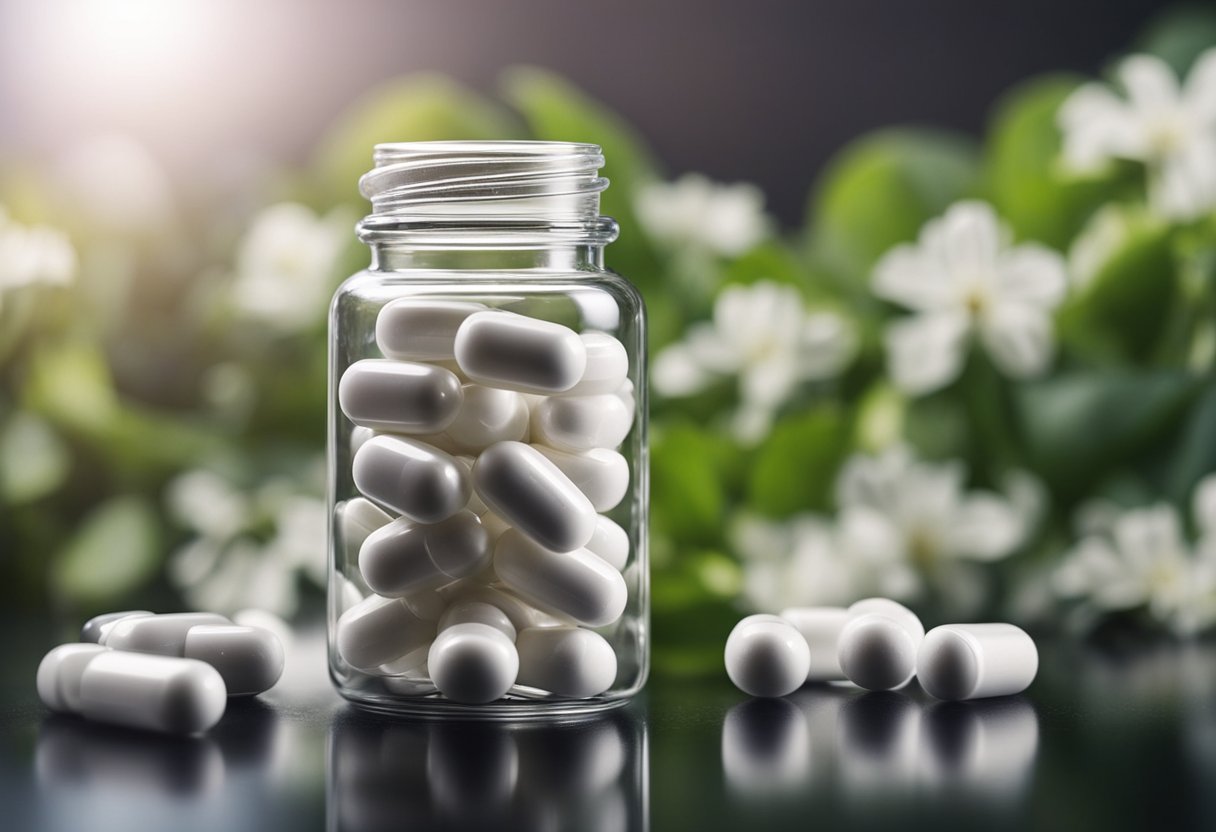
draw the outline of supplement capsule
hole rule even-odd
[[[349,366],[343,374],[338,387],[338,400],[343,413],[358,425],[388,432],[429,434],[443,431],[456,417],[463,402],[463,388],[455,375],[445,369],[431,365],[379,359],[364,359]]]
[[[490,447],[479,456],[473,468],[473,479],[477,493],[491,510],[512,526],[547,548],[557,551],[571,551],[584,546],[594,533],[596,511],[590,501],[551,461],[531,446],[517,442],[502,442]]]
[[[382,597],[373,595],[346,611],[337,622],[336,647],[343,660],[356,669],[371,671],[429,643],[435,637],[436,623],[420,618],[400,599]]]
[[[357,497],[338,504],[335,510],[337,526],[348,562],[357,560],[359,551],[363,543],[371,533],[391,522],[393,517],[365,498]]]
[[[470,587],[455,584],[441,590],[440,594],[449,596],[454,604],[460,601],[474,601],[487,603],[499,609],[506,615],[517,632],[528,628],[563,625],[562,621],[533,607],[505,588],[498,586],[476,586]]]
[[[752,615],[744,618],[734,627],[727,640],[724,655],[726,671],[733,684],[747,694],[760,697],[782,697],[796,690],[806,681],[810,664],[810,652],[806,642],[794,626],[780,617],[772,615]]]
[[[529,433],[529,409],[522,395],[516,392],[473,384],[463,386],[463,402],[453,421],[443,431],[456,446],[467,452],[480,452],[497,441],[524,441]]]
[[[605,561],[584,549],[559,553],[544,547],[513,528],[502,535],[495,546],[494,566],[499,579],[522,598],[543,610],[590,627],[600,627],[613,623],[622,615],[628,599],[628,591],[620,572]]]
[[[931,696],[948,701],[1012,695],[1025,690],[1034,679],[1038,668],[1038,656],[1035,644],[1027,633],[1014,625],[1005,623],[943,625],[931,630],[921,643],[917,663],[917,671],[921,685]]]
[[[604,448],[597,448],[581,453],[562,451],[541,445],[532,445],[536,450],[548,459],[581,490],[598,512],[610,511],[620,503],[628,488],[630,474],[627,460],[618,452]]]
[[[587,332],[580,335],[585,348],[587,357],[586,368],[579,382],[560,395],[588,396],[615,392],[620,389],[625,382],[628,371],[628,356],[624,346],[619,340],[605,333],[595,332]]]
[[[396,520],[370,534],[359,551],[359,573],[373,592],[386,597],[402,597],[437,588],[474,573],[487,564],[490,558],[490,543],[488,535],[477,516],[468,511],[461,511],[435,524],[416,524],[405,518]]]
[[[93,644],[69,644],[55,648],[46,655],[38,669],[37,686],[40,699],[52,710],[70,712],[96,721],[175,734],[194,734],[211,728],[225,712],[227,693],[223,680],[215,668],[203,662],[191,659],[110,650]]]
[[[573,330],[561,325],[504,311],[489,310],[473,313],[461,325],[454,341],[454,354],[462,370],[474,381],[487,386],[543,395],[568,391],[582,379],[587,363],[587,353],[583,341]]]
[[[459,600],[448,608],[440,618],[438,626],[441,632],[456,624],[473,623],[484,624],[498,630],[514,642],[516,638],[516,630],[509,616],[500,608],[490,603],[472,600]]]
[[[182,656],[187,634],[193,627],[202,625],[217,626],[231,626],[232,622],[228,618],[214,613],[198,612],[189,612],[130,617],[115,622],[108,631],[102,644],[111,649],[171,656]]]
[[[585,698],[594,696],[608,689],[615,679],[617,671],[617,658],[610,644],[599,634],[585,629],[569,627],[526,628],[518,634],[515,642],[519,660],[518,684],[545,690],[562,697]]]
[[[837,645],[837,657],[842,670],[850,681],[867,690],[891,690],[907,684],[916,673],[916,655],[924,634],[923,627],[916,615],[902,605],[888,599],[872,598],[857,602],[849,608],[850,619],[841,630]]]
[[[619,571],[623,571],[628,560],[630,545],[628,534],[619,524],[604,516],[598,516],[594,533],[585,548],[607,562]]]
[[[810,667],[806,681],[815,682],[842,680],[846,678],[840,666],[838,656],[838,642],[840,633],[849,619],[848,609],[835,607],[818,607],[814,608],[790,608],[780,612],[780,617],[791,623],[804,636],[810,651]]]
[[[632,414],[621,399],[613,393],[593,396],[552,397],[536,406],[533,412],[532,437],[534,442],[560,450],[582,452],[598,448],[616,448],[623,442],[632,425]]]
[[[142,610],[134,610],[101,614],[90,619],[83,625],[80,636],[80,642],[101,643],[103,634],[107,634],[114,624],[125,618],[150,616],[154,614],[150,611]]]
[[[503,632],[489,625],[477,623],[461,623],[448,627],[435,638],[428,652],[427,665],[432,682],[444,696],[456,702],[467,704],[484,704],[501,698],[515,683],[519,667],[519,661],[515,646]]]
[[[405,361],[431,361],[436,362],[453,359],[456,334],[464,320],[474,313],[486,309],[482,304],[455,301],[403,298],[387,303],[377,316],[375,331],[376,342],[382,354],[387,358]]]
[[[420,523],[438,523],[464,508],[471,494],[471,485],[465,469],[450,455],[417,441],[400,437],[376,436],[367,442],[355,455],[352,474],[355,485],[364,495]]]

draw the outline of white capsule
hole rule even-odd
[[[626,379],[622,384],[614,393],[622,402],[625,406],[632,419],[636,409],[636,398],[634,385],[631,380]]]
[[[393,517],[365,498],[357,497],[339,503],[335,508],[336,524],[346,563],[357,561],[359,550],[363,543],[371,533],[391,522]]]
[[[233,624],[228,618],[214,613],[194,612],[190,613],[175,613],[125,618],[115,623],[105,635],[104,645],[112,649],[172,656],[182,656],[187,634],[192,627],[203,625],[216,625],[225,626]]]
[[[619,340],[607,334],[598,332],[588,332],[580,335],[587,354],[586,368],[579,382],[561,395],[576,395],[581,396],[613,393],[620,389],[626,380],[628,369],[628,356],[624,346]]]
[[[500,535],[512,527],[494,512],[487,510],[479,515],[482,522],[486,529],[492,543],[497,541]]]
[[[915,676],[918,641],[896,620],[877,613],[870,613],[851,618],[842,629],[837,644],[838,661],[846,677],[855,684],[868,690],[878,691],[891,690],[905,686]]]
[[[392,693],[404,696],[425,696],[434,693],[438,690],[430,678],[429,670],[424,660],[420,665],[404,673],[386,676],[381,680],[384,687]]]
[[[477,623],[463,623],[452,626],[437,635],[429,650],[427,664],[432,681],[442,694],[453,701],[466,704],[484,704],[502,698],[515,682],[519,667],[518,655],[511,640],[495,627]]]
[[[1038,655],[1034,642],[1026,632],[1014,625],[1002,623],[944,625],[929,631],[920,645],[917,668],[921,686],[931,695],[939,699],[958,700],[1011,695],[1025,690],[1034,679],[1038,668]]]
[[[603,559],[619,571],[623,571],[627,563],[630,549],[630,542],[628,533],[618,524],[606,517],[598,516],[595,529],[591,539],[584,548]]]
[[[891,599],[880,597],[872,597],[857,601],[848,607],[848,612],[851,619],[867,614],[878,614],[893,619],[905,629],[913,640],[919,644],[925,633],[924,627],[918,616],[907,607]]]
[[[611,686],[617,675],[617,658],[610,644],[599,634],[585,629],[569,627],[529,628],[520,632],[516,640],[519,663],[518,684],[545,690],[562,697],[585,698],[600,694]]]
[[[484,385],[528,393],[551,394],[570,390],[583,377],[587,362],[586,348],[577,334],[565,326],[504,311],[489,310],[471,314],[461,325],[455,339],[454,352],[459,365],[470,378]]]
[[[466,505],[466,509],[480,516],[488,511],[488,508],[474,489],[471,493],[469,500]],[[464,468],[472,483],[472,469],[476,459],[473,455],[460,455],[454,457]]]
[[[437,588],[477,572],[490,560],[489,537],[477,516],[468,511],[461,511],[435,524],[416,524],[404,518],[400,518],[372,533],[362,545],[359,556],[359,568],[365,582],[377,594],[388,597],[402,597]]]
[[[468,623],[478,623],[493,627],[514,641],[517,632],[508,615],[497,606],[483,601],[467,600],[458,600],[450,606],[440,618],[438,626],[440,632],[454,625]]]
[[[565,451],[581,452],[599,448],[617,448],[628,434],[632,423],[632,414],[614,393],[594,396],[564,397],[552,397],[541,403],[534,409],[531,435],[534,442]]]
[[[619,452],[605,448],[596,448],[580,453],[557,450],[540,444],[531,446],[549,460],[579,488],[598,512],[608,512],[620,503],[628,488],[630,476],[628,461]]]
[[[498,441],[525,441],[529,432],[529,408],[522,395],[516,392],[474,384],[470,384],[463,387],[463,402],[455,418],[447,427],[444,432],[456,446],[467,452],[479,452]]]
[[[390,676],[416,676],[425,668],[430,646],[430,641],[422,646],[415,649],[398,658],[380,665],[378,669],[378,673]]]
[[[440,593],[439,588],[434,588],[412,593],[407,597],[403,598],[403,602],[417,617],[431,621],[437,621],[448,607],[448,602],[445,596]]]
[[[805,683],[810,667],[810,653],[806,642],[794,626],[780,617],[772,615],[752,615],[744,618],[733,628],[726,642],[724,658],[727,673],[733,684],[747,694],[760,697],[780,697],[791,693]]]
[[[628,599],[628,591],[621,573],[605,561],[585,549],[558,553],[542,546],[515,528],[501,535],[495,547],[494,560],[495,571],[502,582],[525,600],[543,610],[590,627],[602,627],[614,622],[622,615]]]
[[[353,479],[356,486],[364,495],[399,512],[406,517],[421,523],[436,523],[453,515],[467,505],[471,491],[471,484],[464,468],[450,455],[422,443],[401,437],[377,436],[366,443],[355,456],[353,464]]]
[[[349,442],[350,453],[352,458],[362,446],[376,434],[372,428],[356,425],[351,431]]]
[[[548,459],[531,446],[517,442],[503,442],[490,447],[479,456],[473,468],[473,478],[477,492],[489,508],[511,525],[546,547],[558,551],[570,551],[585,546],[594,532],[596,510],[584,494]]]
[[[810,651],[810,665],[807,681],[814,682],[842,680],[846,678],[840,666],[838,656],[838,640],[841,631],[850,618],[847,609],[835,607],[818,607],[814,608],[792,608],[782,611],[780,615],[798,629],[807,643]]]
[[[338,386],[338,400],[343,413],[357,425],[390,432],[428,434],[443,431],[456,418],[463,400],[463,391],[459,379],[447,370],[431,365],[380,359],[365,359],[350,365],[343,374]]]
[[[407,361],[439,361],[453,358],[455,337],[460,326],[469,315],[485,309],[481,304],[466,302],[408,298],[402,298],[390,302],[381,309],[376,322],[376,342],[384,357]]]
[[[182,656],[206,662],[217,670],[223,679],[229,696],[242,696],[259,694],[271,688],[280,679],[284,665],[284,649],[278,638],[271,632],[263,628],[233,625],[221,626],[195,626],[187,632]]]
[[[454,604],[460,601],[475,601],[489,604],[501,610],[507,617],[517,632],[527,628],[564,625],[564,622],[530,605],[504,587],[479,585],[467,586],[457,583],[443,589],[440,593],[450,598]]]
[[[125,618],[132,617],[145,617],[155,614],[145,610],[133,610],[108,613],[98,615],[88,620],[82,627],[80,637],[80,642],[101,643],[103,633],[107,634],[114,624]]]
[[[175,734],[192,734],[207,730],[219,720],[225,710],[227,697],[223,680],[214,667],[196,660],[105,649],[95,645],[76,645],[56,647],[43,660],[38,672],[38,690],[45,704],[55,710],[66,710],[96,721]],[[64,701],[61,691],[72,691],[72,708]]]
[[[399,599],[391,599],[373,595],[346,611],[337,622],[336,646],[339,654],[348,665],[361,670],[372,670],[429,643],[436,633],[435,622],[421,619]]]

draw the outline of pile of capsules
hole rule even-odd
[[[36,686],[41,701],[52,710],[119,725],[176,734],[193,734],[208,730],[222,717],[229,697],[252,696],[270,689],[281,677],[285,654],[279,638],[269,630],[258,626],[242,626],[221,615],[206,612],[158,614],[146,611],[107,613],[89,620],[81,630],[81,642],[56,646],[44,657],[37,671]]]
[[[382,678],[388,691],[406,696],[438,693],[460,704],[485,704],[514,692],[584,699],[606,691],[616,678],[617,658],[611,645],[595,631],[620,619],[630,594],[622,574],[631,549],[627,531],[604,515],[623,500],[631,478],[627,460],[617,450],[631,429],[635,406],[626,350],[619,340],[600,332],[577,333],[566,326],[469,302],[402,297],[383,306],[376,321],[376,343],[384,358],[358,360],[346,369],[338,384],[338,405],[352,423],[352,482],[362,495],[337,506],[337,524],[348,561],[359,566],[343,576],[360,598],[337,621],[336,648],[351,668]]]
[[[731,632],[725,647],[725,665],[729,677],[742,692],[761,697],[785,696],[808,682],[848,681],[867,690],[878,691],[899,689],[917,677],[922,688],[933,697],[946,700],[963,700],[1017,694],[1029,686],[1038,671],[1038,654],[1033,640],[1021,629],[1009,623],[948,624],[926,632],[916,614],[896,601],[870,597],[847,607],[790,608],[777,615],[752,615],[741,620]]]

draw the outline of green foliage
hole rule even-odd
[[[1179,75],[1184,75],[1200,54],[1216,45],[1216,11],[1209,5],[1196,5],[1177,6],[1166,11],[1150,24],[1138,41],[1138,50],[1159,56],[1172,66]]]
[[[681,422],[657,427],[652,434],[651,487],[654,532],[685,543],[712,545],[723,540],[730,485],[738,465],[738,452],[720,437],[692,424]]]
[[[55,590],[69,601],[91,609],[117,601],[152,578],[160,562],[159,546],[159,527],[156,512],[144,499],[131,496],[120,496],[106,501],[87,516],[65,549],[56,557],[53,576]]]
[[[64,483],[70,469],[70,457],[68,449],[46,422],[29,412],[16,412],[0,430],[0,499],[12,505],[17,505],[33,501],[52,493]]]
[[[830,508],[834,475],[848,449],[849,424],[836,408],[821,408],[792,415],[777,423],[758,451],[751,465],[747,486],[748,505],[757,512],[778,517],[809,510],[825,511]]]

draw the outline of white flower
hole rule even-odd
[[[1148,173],[1148,202],[1155,212],[1167,219],[1188,220],[1216,208],[1216,49],[1210,49],[1198,58],[1185,83],[1180,85],[1171,68],[1159,58],[1147,55],[1131,55],[1120,64],[1117,74],[1127,96],[1123,99],[1105,84],[1091,83],[1078,88],[1062,105],[1057,118],[1063,132],[1063,163],[1070,169],[1084,173],[1099,169],[1114,158],[1144,162]]]
[[[675,182],[646,184],[638,190],[635,209],[644,228],[657,240],[679,249],[699,249],[723,256],[736,256],[748,250],[764,239],[769,232],[771,224],[763,209],[763,193],[751,184],[716,184],[699,174],[687,174]]]
[[[351,233],[346,213],[336,211],[324,217],[317,216],[311,209],[297,203],[280,203],[264,209],[254,220],[237,253],[237,272],[232,288],[232,303],[242,314],[264,322],[283,332],[296,332],[323,320],[333,290],[337,283],[336,265]]]
[[[917,245],[902,244],[884,256],[876,266],[872,287],[874,294],[916,313],[890,324],[885,336],[890,371],[897,388],[916,396],[945,386],[959,376],[972,335],[980,341],[998,367],[1009,376],[1030,377],[1046,371],[1053,354],[1052,310],[1062,301],[1067,283],[1064,261],[1056,252],[1034,244],[1008,245],[1008,234],[990,205],[980,202],[960,202],[922,228]]]
[[[0,205],[0,304],[5,291],[35,284],[66,285],[74,279],[77,266],[75,250],[63,233],[50,227],[38,225],[24,225],[11,220],[4,208]]]
[[[832,311],[807,309],[798,291],[790,286],[763,280],[750,286],[729,286],[716,298],[712,321],[696,324],[689,329],[684,339],[658,353],[653,366],[654,390],[665,396],[676,397],[694,394],[721,376],[738,375],[741,403],[735,426],[741,438],[756,439],[766,431],[774,413],[801,382],[827,379],[838,375],[853,357],[857,341],[852,325]]]

